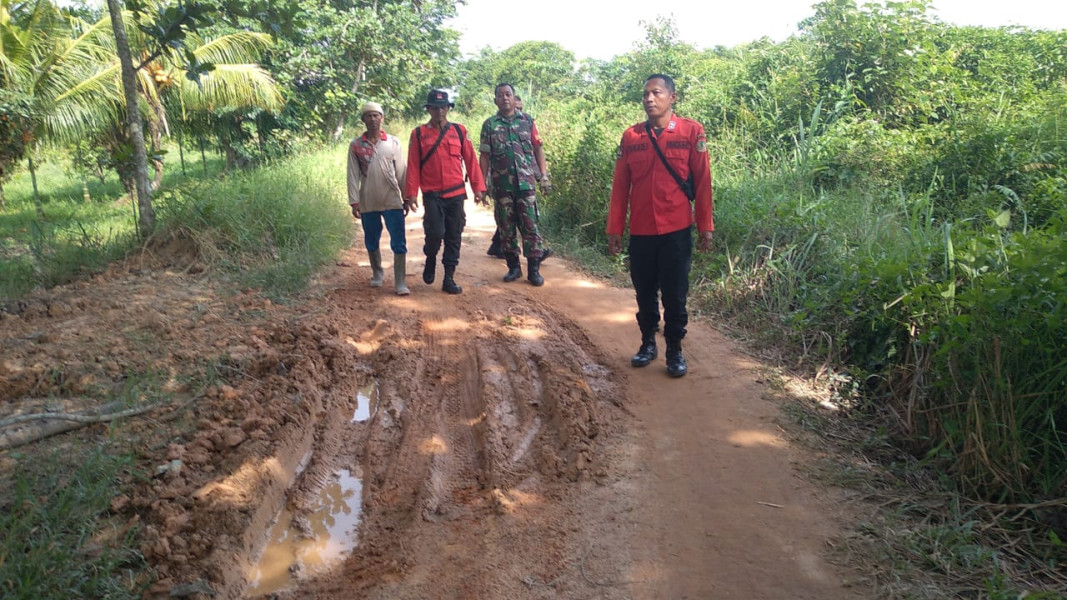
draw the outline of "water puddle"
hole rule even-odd
[[[377,380],[373,380],[357,392],[357,407],[350,422],[360,422],[365,421],[372,416],[377,407],[379,399],[379,393]]]
[[[270,534],[270,539],[258,563],[250,575],[245,597],[257,597],[280,592],[289,588],[302,577],[321,572],[337,563],[357,545],[357,532],[362,506],[362,481],[347,470],[341,470],[333,481],[320,492],[319,505],[307,517],[295,522],[293,513],[287,508],[283,510]]]

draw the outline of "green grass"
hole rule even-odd
[[[212,177],[197,180],[202,173],[198,154],[188,155],[187,177],[182,176],[177,165],[168,165],[163,189],[152,196],[157,215],[156,242],[180,236],[191,242],[202,260],[228,274],[240,285],[261,288],[277,299],[302,289],[316,269],[349,243],[353,222],[347,214],[345,190],[346,144],[335,144],[245,172],[220,174],[217,160],[208,166]],[[0,217],[0,300],[20,297],[35,289],[64,284],[101,271],[111,262],[138,250],[142,243],[136,236],[133,209],[120,187],[89,187],[94,199],[87,203],[81,196],[81,184],[54,163],[46,162],[38,169],[38,186],[43,192],[44,220],[37,217],[26,172],[7,185],[9,207]]]
[[[14,455],[20,461],[13,485],[0,496],[0,596],[9,600],[32,600],[82,598],[105,598],[116,600],[140,598],[143,591],[145,562],[132,545],[135,529],[124,530],[105,518],[122,472],[131,464],[130,457],[113,455],[113,449],[98,446],[88,453],[75,456],[59,451],[49,456]]]
[[[213,267],[229,273],[242,285],[264,289],[265,293],[279,300],[304,288],[316,269],[333,258],[350,243],[354,225],[347,209],[345,186],[346,144],[328,146],[305,155],[277,162],[246,173],[238,173],[221,180],[183,188],[161,197],[161,236],[174,235],[192,240],[202,260]]]
[[[103,183],[95,178],[84,180],[65,166],[66,159],[58,155],[45,158],[37,167],[37,186],[41,196],[42,218],[37,214],[30,174],[24,168],[4,185],[8,207],[0,213],[0,301],[22,297],[34,289],[61,285],[103,270],[107,264],[138,247],[133,207],[115,173],[107,173]],[[165,170],[162,190],[173,189],[190,184],[204,175],[199,153],[186,153],[186,175],[182,175],[175,151],[170,154]],[[222,161],[216,156],[208,155],[207,170],[211,176],[221,173]],[[89,194],[88,202],[84,195],[83,182]]]

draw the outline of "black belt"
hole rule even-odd
[[[443,190],[438,191],[428,192],[424,192],[423,196],[427,196],[445,198],[447,194],[465,189],[466,186],[464,182],[460,184]]]

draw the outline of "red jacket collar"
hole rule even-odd
[[[387,134],[384,130],[380,130],[380,139],[381,141],[385,141],[389,138]],[[367,133],[365,131],[364,133],[361,137],[369,142],[370,141],[367,137]]]

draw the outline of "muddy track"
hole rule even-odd
[[[148,465],[176,465],[112,502],[113,517],[143,526],[141,550],[159,574],[148,597],[421,599],[426,598],[854,598],[870,596],[850,588],[845,573],[825,561],[825,543],[838,531],[830,519],[835,495],[798,479],[792,464],[805,458],[779,435],[776,406],[763,399],[750,362],[708,326],[693,323],[687,343],[692,374],[678,381],[666,377],[661,363],[636,371],[627,364],[635,343],[632,292],[592,282],[555,257],[544,265],[545,287],[500,282],[504,264],[483,254],[492,228],[488,213],[471,211],[458,280],[465,292],[453,297],[420,282],[421,258],[411,253],[408,297],[393,296],[390,264],[385,289],[370,288],[365,252],[358,246],[322,275],[299,305],[276,306],[252,293],[221,297],[206,282],[161,268],[122,273],[45,294],[4,312],[2,381],[7,405],[25,413],[48,391],[74,409],[77,394],[127,371],[214,372],[225,380],[203,388],[175,383],[175,395],[189,397],[178,409],[128,423],[125,440]],[[347,536],[356,547],[333,562],[273,560],[271,538],[322,538],[325,526],[334,526],[330,545]],[[88,428],[41,444],[90,443],[106,429]],[[422,246],[417,218],[409,218],[409,249]],[[61,378],[45,365],[61,363]],[[324,502],[336,510],[320,518]],[[344,488],[338,477],[360,486]]]

